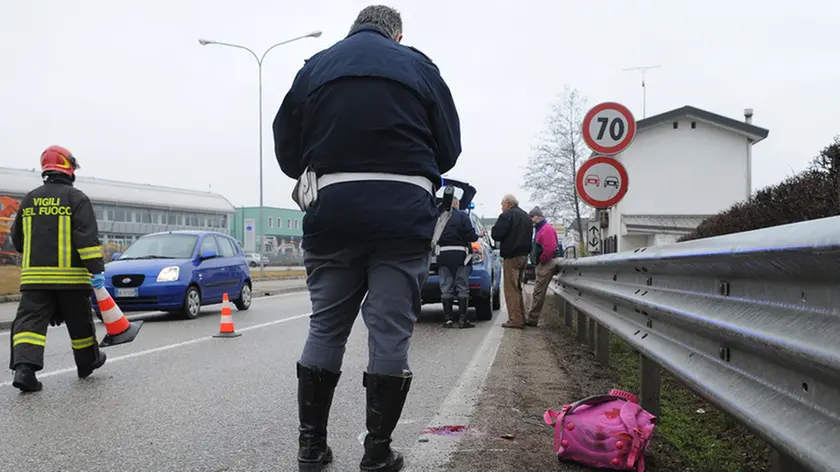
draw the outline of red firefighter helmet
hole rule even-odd
[[[73,176],[76,170],[80,168],[76,159],[68,149],[55,145],[47,148],[41,155],[41,166],[42,172],[53,171],[59,172],[68,175]]]

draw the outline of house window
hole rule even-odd
[[[300,220],[296,219],[294,221],[294,228],[297,229],[298,229],[299,225],[299,221]]]
[[[696,122],[692,121],[691,124],[691,128],[694,129],[696,128]]]
[[[273,228],[273,219],[272,217],[268,217],[267,224],[268,228]]]
[[[289,229],[292,227],[292,221],[291,219],[287,219],[287,223],[286,228]]]
[[[674,121],[676,122],[673,122],[673,129],[678,129],[678,122]]]

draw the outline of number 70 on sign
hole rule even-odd
[[[584,117],[582,129],[584,140],[588,147],[598,154],[610,156],[620,153],[628,147],[634,139],[636,131],[636,123],[634,117],[627,107],[614,102],[606,102],[595,106]]]

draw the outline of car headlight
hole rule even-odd
[[[170,266],[162,269],[159,273],[157,277],[157,282],[168,282],[177,281],[179,277],[180,272],[180,268],[177,266]]]

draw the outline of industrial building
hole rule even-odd
[[[141,235],[168,230],[209,230],[230,234],[235,208],[225,197],[215,193],[109,180],[78,175],[74,185],[87,194],[93,204],[98,223],[101,241],[108,255],[122,251]],[[8,236],[20,198],[43,183],[40,170],[26,170],[0,167],[0,239],[0,251],[7,254],[14,251]]]
[[[296,209],[289,209],[273,207],[263,207],[263,217],[266,223],[265,234],[266,244],[264,248],[265,254],[271,255],[284,254],[298,254],[300,250],[300,244],[303,233],[302,224],[304,212]],[[260,241],[259,207],[241,207],[236,209],[230,234],[239,241],[245,251],[250,252],[259,251]]]

